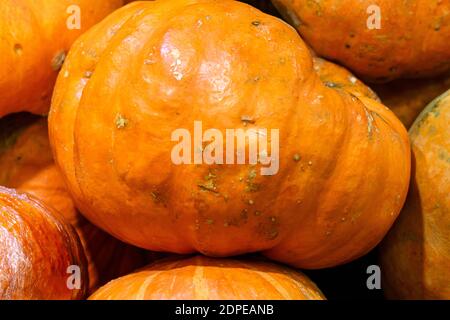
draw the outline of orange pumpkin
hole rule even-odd
[[[199,256],[181,259],[169,259],[157,262],[134,273],[112,281],[101,288],[91,296],[89,300],[225,300],[325,300],[324,296],[312,281],[300,272],[271,263],[256,261],[221,259],[216,259]]]
[[[413,78],[440,74],[450,69],[450,43],[445,40],[450,38],[450,0],[439,1],[421,0],[412,1],[390,0],[271,0],[281,13],[291,24],[295,26],[307,43],[320,55],[339,62],[366,79],[374,81],[384,82],[399,78]]]
[[[0,79],[0,117],[10,113],[26,111],[38,114],[48,113],[52,91],[58,72],[73,41],[80,35],[111,12],[123,4],[123,0],[2,0],[0,14],[0,54],[1,58]]]
[[[450,133],[449,129],[450,119],[450,90],[446,93],[431,103],[418,118],[410,131],[414,163],[414,167],[410,190],[406,204],[393,228],[389,233],[381,248],[381,256],[384,290],[387,297],[397,299],[450,299]]]
[[[2,119],[1,127],[9,134],[6,138],[4,132],[2,132],[4,146],[0,150],[0,184],[20,191],[29,193],[55,209],[64,216],[64,218],[74,226],[79,235],[88,261],[89,281],[89,288],[91,292],[109,280],[128,273],[146,264],[147,256],[142,250],[125,244],[117,240],[88,222],[76,209],[59,170],[54,163],[49,145],[46,119],[34,120],[22,115],[15,115]]]
[[[429,79],[399,80],[386,84],[375,85],[372,87],[380,97],[384,104],[390,108],[404,124],[408,128],[412,125],[414,121],[427,105],[436,97],[450,88],[450,75],[446,75],[437,78]]]
[[[407,133],[399,120],[373,97],[354,89],[363,85],[351,77],[356,86],[339,86],[323,77],[314,68],[312,55],[294,29],[279,20],[237,1],[170,0],[172,1],[135,2],[117,11],[82,36],[71,49],[56,86],[49,121],[52,149],[78,207],[92,222],[124,241],[150,250],[186,253],[200,252],[212,256],[227,256],[259,251],[271,258],[302,268],[321,268],[343,263],[365,254],[380,241],[392,224],[404,202],[409,182],[410,154]],[[224,133],[227,128],[247,130],[279,129],[279,169],[277,174],[261,175],[262,164],[175,165],[170,158],[175,145],[170,136],[177,128],[191,128],[198,119],[205,129],[214,128]]]
[[[18,193],[14,190],[0,187],[0,296],[0,300],[33,299],[82,299],[86,293],[88,284],[85,258],[81,244],[76,233],[70,225],[62,220],[60,216],[52,209],[45,206],[34,198],[24,193]],[[71,271],[70,266],[79,266],[79,288],[76,287],[77,283],[70,282]],[[74,287],[68,286],[73,283]]]

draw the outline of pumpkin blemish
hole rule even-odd
[[[63,51],[62,51],[55,55],[56,56],[52,59],[51,66],[54,71],[59,71],[61,68],[66,58],[66,53]]]
[[[18,55],[22,55],[23,51],[23,49],[22,45],[17,43],[17,44],[14,45],[14,52]]]
[[[118,114],[115,120],[115,122],[117,129],[122,129],[126,127],[127,127],[128,123],[128,119],[126,119],[123,115],[119,114]]]

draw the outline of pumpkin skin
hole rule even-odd
[[[303,274],[288,268],[267,262],[210,258],[202,256],[188,258],[163,260],[150,265],[134,273],[112,281],[95,292],[89,299],[94,300],[325,300],[324,296],[312,281]]]
[[[81,37],[72,47],[55,88],[49,120],[50,139],[57,163],[62,170],[78,208],[89,220],[123,241],[151,250],[185,254],[199,252],[209,256],[228,256],[260,251],[272,259],[303,268],[322,268],[344,263],[365,254],[379,242],[393,223],[405,199],[409,181],[410,153],[406,130],[392,112],[372,98],[336,86],[328,87],[314,70],[311,53],[294,30],[282,21],[237,1],[175,1],[134,2],[112,14]],[[171,133],[178,128],[191,128],[195,120],[201,120],[204,128],[216,128],[222,132],[227,128],[280,128],[280,170],[275,176],[260,176],[261,165],[174,165],[171,160]],[[180,58],[178,62],[166,55],[169,49]],[[198,31],[204,25],[209,37]],[[243,116],[250,116],[254,121],[245,121]],[[175,65],[183,69],[173,71]]]
[[[32,195],[58,211],[76,230],[81,240],[88,263],[89,283],[89,292],[93,292],[97,288],[110,280],[131,272],[147,263],[147,253],[139,249],[121,242],[88,222],[77,210],[58,167],[54,163],[48,139],[47,119],[43,118],[35,120],[31,123],[15,115],[10,119],[3,118],[2,122],[10,120],[8,127],[16,127],[12,139],[8,140],[9,146],[0,151],[0,184]],[[21,122],[25,124],[21,127],[17,127]]]
[[[397,116],[407,128],[410,128],[417,117],[433,99],[441,94],[450,88],[450,75],[446,75],[437,78],[429,79],[399,80],[386,84],[380,84],[372,86],[372,87],[377,93],[385,105],[389,107]]]
[[[12,189],[0,187],[0,253],[0,296],[0,300],[16,300],[43,299],[54,300],[79,299],[83,298],[87,291],[88,282],[85,257],[81,243],[74,229],[67,223],[52,209],[45,206],[36,199],[24,193],[19,193]],[[68,289],[67,282],[70,275],[67,271],[67,268],[73,265],[79,266],[81,274],[80,289]]]
[[[0,117],[10,113],[26,111],[38,114],[44,114],[48,112],[53,88],[57,74],[72,43],[80,35],[111,12],[123,5],[123,0],[100,0],[96,1],[86,0],[3,0],[1,4],[0,17],[0,53],[2,64],[0,71]],[[70,30],[66,24],[73,14],[68,8],[74,5],[80,8],[81,19],[80,29]]]
[[[450,90],[446,93],[431,103],[417,119],[410,131],[414,163],[410,191],[405,206],[398,219],[381,246],[381,260],[383,276],[383,285],[386,296],[393,299],[450,299],[450,173]]]
[[[450,39],[450,0],[439,1],[419,0],[414,1],[392,0],[324,0],[320,1],[302,0],[271,0],[287,20],[298,29],[304,40],[321,56],[341,63],[353,71],[365,80],[379,82],[385,82],[399,78],[413,78],[429,76],[440,74],[450,69],[450,43],[444,39]],[[368,29],[368,23],[373,17],[372,5],[377,5],[380,9],[381,29]]]

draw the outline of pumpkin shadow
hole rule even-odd
[[[250,5],[256,8],[267,14],[277,17],[281,19],[281,16],[278,11],[272,3],[272,1],[268,0],[239,0],[239,1]]]

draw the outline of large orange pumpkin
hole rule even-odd
[[[47,123],[46,119],[35,120],[23,115],[13,115],[1,120],[0,123],[3,148],[0,148],[0,185],[15,188],[20,191],[29,193],[55,209],[64,216],[64,218],[74,226],[80,238],[88,261],[89,287],[91,291],[110,280],[130,272],[146,264],[147,259],[146,254],[141,250],[123,243],[91,224],[77,211],[60,172],[54,163],[49,144],[48,137]]]
[[[376,81],[386,81],[398,78],[427,76],[434,75],[450,70],[450,42],[445,40],[450,38],[450,0],[435,1],[425,0],[406,1],[400,0],[272,0],[283,16],[296,27],[304,39],[319,55],[338,61],[365,78]]]
[[[258,261],[222,259],[216,259],[199,256],[181,259],[169,259],[155,263],[134,273],[112,281],[101,288],[90,297],[91,300],[196,300],[320,300],[326,299],[313,282],[302,273],[276,264]]]
[[[18,193],[14,190],[0,187],[0,300],[25,299],[82,299],[87,292],[88,287],[86,264],[82,246],[75,230],[52,209],[45,206],[34,198],[24,193]],[[71,266],[78,266],[79,274],[72,273]],[[81,278],[71,283],[70,275]]]
[[[123,0],[2,0],[0,10],[0,55],[1,59],[0,78],[0,117],[10,113],[24,111],[40,114],[47,113],[53,88],[57,74],[73,41],[80,35],[111,12],[123,4]]]
[[[273,259],[304,268],[320,268],[344,263],[366,253],[380,241],[392,224],[404,202],[409,182],[410,154],[407,133],[398,119],[374,98],[356,90],[361,84],[347,72],[340,82],[353,84],[342,86],[320,75],[321,71],[315,70],[312,55],[294,29],[278,19],[237,1],[187,0],[135,2],[115,12],[80,38],[70,52],[56,86],[49,119],[51,142],[56,158],[79,208],[91,221],[120,239],[147,249],[180,253],[200,252],[213,256],[228,256],[248,252],[262,251]],[[202,121],[203,128],[257,130],[261,128],[279,129],[279,172],[273,175],[261,175],[262,164],[230,165],[174,165],[170,159],[174,143],[170,135],[178,128],[192,129],[195,120]]]
[[[374,85],[373,88],[380,97],[383,103],[391,109],[404,124],[408,128],[411,126],[417,117],[433,99],[441,94],[450,88],[450,75],[446,75],[437,78],[429,79],[399,80],[386,84],[382,84]]]
[[[414,167],[410,190],[406,204],[393,228],[389,233],[381,248],[381,256],[384,290],[388,298],[403,299],[450,299],[450,129],[450,90],[429,105],[419,117],[410,131],[413,153]]]

